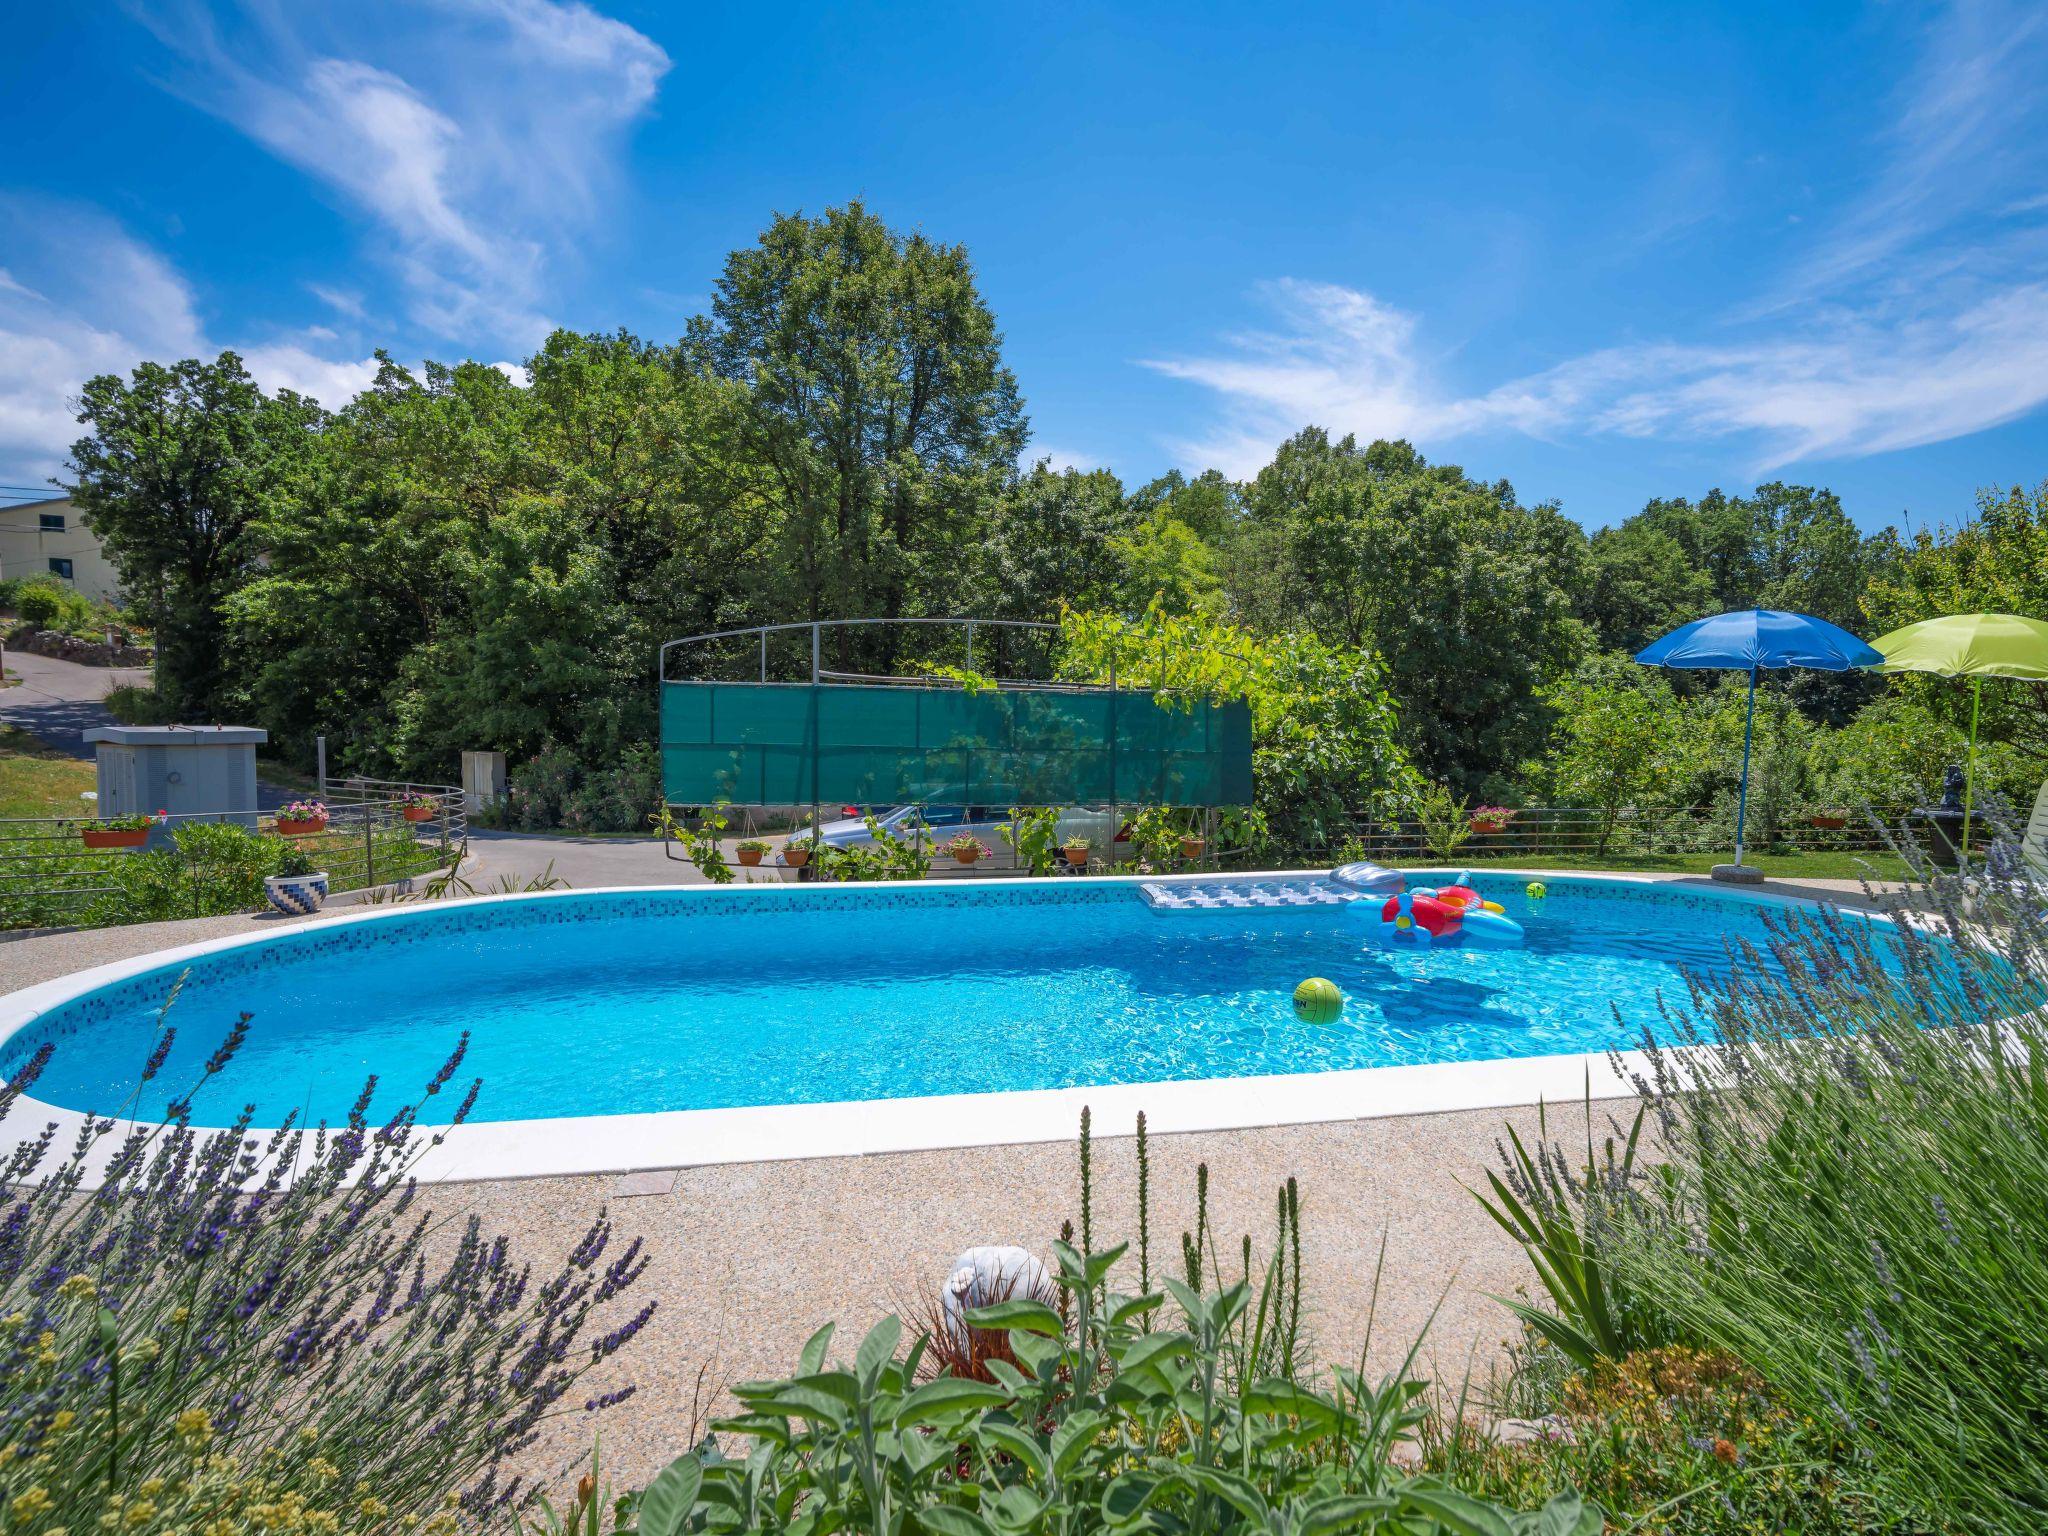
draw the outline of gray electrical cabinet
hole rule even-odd
[[[87,730],[82,739],[97,746],[98,815],[110,816],[168,811],[175,817],[203,817],[234,822],[254,830],[257,824],[256,747],[268,741],[265,729],[233,726],[114,726]],[[167,841],[171,829],[160,825],[151,832],[150,847]]]

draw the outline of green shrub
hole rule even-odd
[[[47,629],[53,626],[65,611],[64,594],[52,587],[43,585],[29,585],[16,595],[15,606],[17,614],[24,623],[38,629]]]
[[[104,702],[110,714],[120,723],[130,725],[159,725],[175,723],[175,715],[169,704],[152,688],[125,685],[109,690]]]
[[[1754,1536],[1758,1533],[1798,1532],[1803,1536],[1851,1536],[1891,1527],[1856,1478],[1854,1459],[1842,1436],[1793,1412],[1752,1371],[1727,1354],[1668,1347],[1629,1355],[1568,1377],[1538,1437],[1505,1444],[1466,1418],[1431,1423],[1424,1466],[1471,1494],[1524,1508],[1573,1489],[1624,1518],[1618,1529],[1658,1531],[1675,1536]]]

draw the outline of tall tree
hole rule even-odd
[[[779,215],[754,247],[733,253],[717,285],[711,321],[695,339],[719,375],[749,386],[761,455],[773,469],[799,618],[923,616],[954,606],[975,524],[1014,473],[1028,430],[1013,374],[1002,364],[995,319],[978,292],[965,248],[893,231],[857,201],[819,216]],[[886,662],[897,640],[885,625],[873,634]],[[854,632],[840,631],[836,642],[850,649]]]
[[[1280,574],[1254,595],[1264,628],[1310,628],[1337,645],[1370,647],[1382,657],[1420,768],[1464,790],[1488,794],[1487,780],[1508,772],[1540,747],[1546,723],[1538,689],[1577,662],[1589,639],[1577,617],[1585,581],[1585,535],[1552,506],[1523,507],[1506,483],[1476,483],[1455,466],[1431,465],[1407,442],[1332,440],[1312,427],[1280,447],[1274,461],[1245,490],[1247,514],[1254,526],[1270,530]]]
[[[993,617],[1033,620],[1056,620],[1063,603],[1084,608],[1103,606],[1119,594],[1117,538],[1130,524],[1120,481],[1109,471],[1054,470],[1043,459],[996,500],[981,549],[984,574],[980,607]]]
[[[141,363],[126,382],[114,375],[96,376],[83,387],[78,420],[91,431],[71,448],[74,499],[120,573],[124,595],[152,627],[157,645],[156,688],[178,719],[219,719],[231,692],[224,664],[225,606],[230,596],[252,576],[261,547],[249,534],[259,517],[288,497],[327,418],[316,402],[288,391],[266,397],[235,353],[227,351],[210,363],[191,358],[172,365]]]

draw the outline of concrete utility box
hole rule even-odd
[[[257,825],[256,747],[268,741],[265,729],[226,726],[114,726],[85,731],[83,740],[96,745],[99,816],[168,811],[174,816],[204,816],[237,823],[254,831]],[[168,840],[170,828],[154,828],[149,845],[155,847]]]

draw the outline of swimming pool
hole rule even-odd
[[[1155,911],[1131,880],[1079,879],[832,888],[757,887],[557,894],[426,907],[333,922],[87,974],[0,1002],[0,1075],[46,1040],[57,1050],[34,1095],[63,1109],[153,1117],[191,1080],[242,1011],[253,1015],[247,1045],[194,1100],[199,1123],[223,1123],[251,1103],[263,1125],[296,1108],[309,1120],[339,1121],[373,1071],[388,1111],[432,1076],[463,1029],[471,1034],[461,1079],[484,1078],[475,1120],[509,1122],[1014,1093],[1126,1084],[1249,1083],[1378,1069],[1579,1057],[1630,1046],[1659,1019],[1658,994],[1683,999],[1680,967],[1723,968],[1729,940],[1763,940],[1770,899],[1689,884],[1546,876],[1547,895],[1531,900],[1524,875],[1480,875],[1473,882],[1527,931],[1519,950],[1394,948],[1375,938],[1370,904],[1292,909]],[[1335,1025],[1305,1025],[1292,1012],[1291,989],[1310,974],[1335,980],[1347,1002]],[[139,1069],[158,1038],[158,1012],[181,974],[174,1043],[160,1075],[136,1099]],[[422,1120],[445,1120],[460,1099],[454,1091],[432,1100]]]

